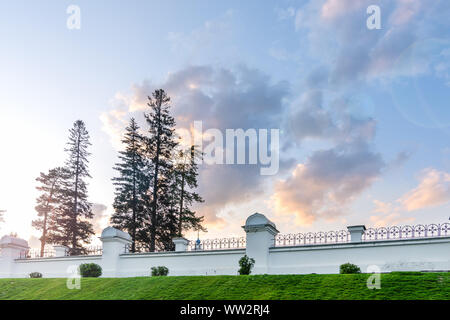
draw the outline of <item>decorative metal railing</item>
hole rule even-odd
[[[441,223],[443,224],[413,225],[396,226],[375,228],[368,228],[362,236],[362,241],[395,240],[418,238],[445,237],[450,236],[450,223]],[[298,246],[305,245],[326,244],[343,243],[350,242],[351,238],[350,233],[346,230],[339,231],[298,233],[296,234],[278,234],[274,240],[274,246]],[[244,248],[246,247],[246,237],[235,237],[233,238],[209,239],[197,241],[193,240],[189,241],[187,251],[216,250],[226,250]],[[49,248],[41,255],[40,249],[32,249],[24,251],[20,253],[20,259],[32,259],[44,257],[55,257],[55,250]],[[101,246],[93,246],[85,248],[80,254],[74,255],[67,251],[64,256],[102,255],[103,250]],[[136,246],[135,253],[149,252],[149,248],[144,246]],[[131,246],[127,244],[124,248],[124,253],[131,253]],[[157,250],[154,252],[163,252],[167,250]]]
[[[20,252],[20,259],[32,259],[46,257],[54,257],[55,255],[55,251],[51,249],[45,249],[42,255],[40,249],[30,249],[28,250],[27,250]]]
[[[202,240],[198,241],[190,240],[188,246],[188,251],[209,250],[224,250],[244,248],[246,247],[246,237],[235,237],[233,238],[211,239]]]
[[[307,233],[287,234],[278,234],[275,238],[275,246],[286,246],[309,245],[315,244],[338,243],[342,243],[350,241],[350,233],[344,229],[339,231],[319,232],[315,233],[311,232]]]
[[[450,223],[441,223],[443,224],[415,225],[410,226],[410,225],[386,227],[374,228],[368,228],[362,236],[362,241],[387,240],[395,240],[417,238],[439,237],[450,236]],[[320,232],[315,233],[279,234],[275,237],[275,246],[293,246],[335,243],[343,243],[351,241],[350,233],[344,229],[340,231]]]
[[[81,253],[81,255],[102,255],[103,251],[103,250],[102,246],[92,246],[90,247],[86,247],[84,252]]]
[[[134,252],[132,250],[132,245],[130,244],[128,244],[124,246],[124,253],[128,254],[132,253],[151,253],[150,248],[149,246],[140,245],[136,245],[135,248]],[[154,253],[161,252],[165,252],[168,250],[157,249],[159,248],[155,249]]]
[[[45,249],[42,255],[40,249],[28,249],[30,250],[25,250],[21,252],[20,251],[19,259],[29,259],[46,258],[55,257],[55,250],[53,249]],[[89,246],[91,247],[86,247],[82,249],[82,251],[78,254],[72,254],[71,255],[70,250],[66,250],[64,254],[64,256],[75,256],[98,255],[102,255],[102,246]]]
[[[440,237],[441,236],[450,236],[450,223],[441,223],[443,224],[415,225],[410,225],[374,228],[368,228],[363,235],[363,241],[384,240],[407,239],[414,238]]]

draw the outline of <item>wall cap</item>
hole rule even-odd
[[[100,240],[107,240],[115,238],[117,238],[125,240],[131,242],[131,236],[127,233],[117,229],[110,226],[103,230],[101,235]]]
[[[13,237],[8,235],[4,235],[0,240],[0,247],[3,248],[11,247],[16,248],[27,249],[29,248],[28,243],[26,240],[19,238]]]
[[[189,244],[189,240],[183,237],[176,237],[178,238],[173,238],[172,240],[174,243],[187,244],[185,245]]]
[[[351,226],[347,226],[348,231],[352,232],[353,231],[365,231],[366,229],[365,225],[355,225]]]
[[[277,229],[275,224],[271,221],[264,215],[259,213],[254,213],[247,218],[245,224],[245,225],[241,227],[247,232],[254,232],[267,231],[272,234],[274,235],[280,232]]]

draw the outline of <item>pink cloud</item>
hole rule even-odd
[[[423,171],[419,185],[415,188],[404,195],[398,200],[407,211],[412,211],[430,207],[438,206],[450,201],[450,173],[439,171],[432,168],[428,168]]]
[[[356,197],[373,183],[381,173],[384,163],[379,154],[373,153],[365,147],[358,149],[336,147],[329,150],[319,151],[310,156],[305,164],[298,164],[291,176],[276,183],[274,189],[274,194],[271,199],[275,212],[280,215],[294,215],[297,225],[310,225],[319,218],[331,221],[345,214],[349,205]]]
[[[346,14],[350,11],[353,11],[361,7],[368,1],[364,0],[327,0],[323,5],[321,9],[321,18],[328,20],[333,20],[342,16]]]

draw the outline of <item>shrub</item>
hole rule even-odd
[[[349,263],[345,263],[345,264],[340,265],[340,274],[354,274],[361,273],[361,270],[357,265]]]
[[[160,266],[156,267],[152,267],[151,270],[151,275],[154,276],[167,276],[169,272],[169,269],[167,267],[163,266]]]
[[[38,272],[33,272],[29,274],[29,277],[32,278],[42,278],[42,274]]]
[[[80,275],[83,277],[100,277],[102,274],[102,269],[98,264],[92,263],[89,263],[85,264],[81,264],[79,267]]]
[[[255,260],[252,258],[250,258],[246,255],[240,259],[239,262],[240,269],[238,271],[240,275],[248,275],[251,273],[251,269],[252,269],[255,263]]]

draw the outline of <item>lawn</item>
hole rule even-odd
[[[390,273],[381,275],[381,290],[369,290],[366,285],[368,274],[334,275],[261,275],[239,276],[206,276],[162,277],[110,278],[81,278],[81,289],[66,289],[66,279],[0,279],[0,299],[154,299],[161,300],[168,299],[172,300],[187,299],[193,300],[214,299],[226,300],[259,299],[291,300],[304,299],[388,299],[392,300],[405,299],[440,299],[450,300],[450,273]]]

